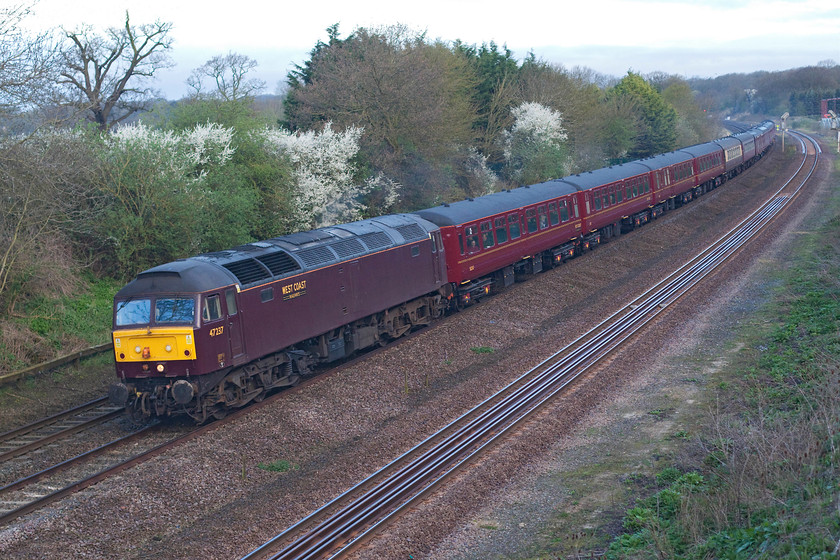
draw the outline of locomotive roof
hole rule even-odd
[[[393,247],[428,239],[430,232],[438,230],[435,225],[415,215],[401,214],[386,216],[302,232],[246,244],[228,250],[203,254],[158,266],[138,274],[137,278],[117,293],[118,299],[151,292],[200,292],[234,284],[244,288],[258,285],[287,276],[319,268]]]

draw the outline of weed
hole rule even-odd
[[[478,346],[480,347],[472,347],[469,349],[473,352],[477,354],[489,354],[495,352],[495,349],[492,347],[482,346]]]
[[[282,459],[267,463],[260,463],[256,466],[259,468],[271,472],[277,472],[284,473],[293,470],[299,469],[299,466],[288,461],[289,460]]]

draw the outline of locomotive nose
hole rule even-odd
[[[129,394],[129,389],[124,383],[115,383],[110,386],[108,394],[111,403],[117,406],[124,406],[128,400]]]

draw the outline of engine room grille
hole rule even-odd
[[[302,250],[296,253],[296,256],[302,260],[306,266],[316,266],[329,263],[335,261],[335,256],[326,246],[321,246]]]
[[[266,268],[262,266],[255,260],[250,258],[221,265],[233,273],[242,285],[250,284],[256,282],[270,279],[271,276]]]
[[[354,256],[363,254],[365,250],[364,246],[356,239],[349,239],[330,245],[330,246],[339,256],[341,258],[348,258]]]
[[[377,232],[373,233],[365,234],[359,238],[369,249],[374,250],[394,246],[392,241],[384,232]]]
[[[428,234],[417,224],[414,223],[395,227],[396,230],[404,237],[407,242],[411,242],[421,240],[427,238]]]
[[[257,259],[265,265],[271,272],[275,276],[282,276],[301,269],[297,262],[289,255],[283,251],[279,251],[257,257]]]

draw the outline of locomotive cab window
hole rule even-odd
[[[116,326],[122,326],[144,324],[149,324],[150,320],[151,299],[139,299],[135,300],[129,300],[116,304],[115,322]]]
[[[225,293],[226,302],[228,315],[237,315],[237,307],[236,302],[235,293],[234,289],[228,289]]]
[[[212,295],[204,298],[202,313],[202,318],[204,322],[211,322],[220,319],[222,315],[221,310],[220,295]]]
[[[193,322],[195,314],[195,301],[193,298],[177,297],[169,297],[167,298],[157,298],[155,302],[155,323],[160,324],[167,324],[180,323],[189,324]]]

